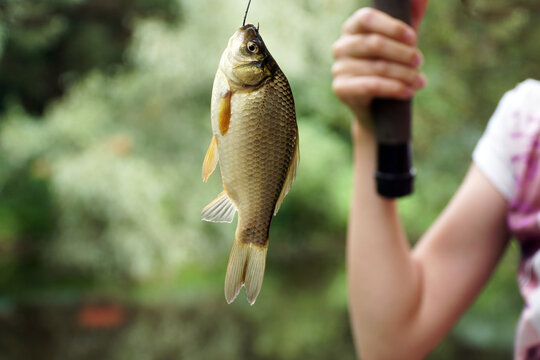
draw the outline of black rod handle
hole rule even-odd
[[[375,174],[378,192],[382,197],[395,198],[412,194],[415,171],[412,166],[412,153],[410,141],[411,135],[411,101],[385,98],[375,98],[371,105],[371,113],[375,126],[375,135],[377,142],[377,169]],[[411,7],[410,0],[373,0],[373,7],[411,25]]]

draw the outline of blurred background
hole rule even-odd
[[[199,211],[222,190],[218,173],[206,185],[201,182],[201,165],[211,134],[209,109],[212,81],[227,40],[240,25],[247,1],[207,0],[0,0],[0,359],[185,359],[190,360],[227,359],[351,359],[355,357],[348,323],[344,247],[351,178],[350,114],[331,92],[331,43],[338,38],[342,22],[366,0],[254,0],[247,21],[259,24],[264,41],[290,80],[296,102],[302,155],[297,180],[274,221],[264,286],[255,306],[249,306],[242,293],[233,305],[225,304],[223,282],[235,224],[202,223]],[[410,239],[415,242],[448,201],[468,167],[474,146],[502,94],[527,77],[540,78],[540,28],[537,22],[540,6],[535,0],[487,0],[467,1],[432,1],[421,29],[420,46],[424,53],[429,86],[415,97],[414,138],[417,191],[399,204]],[[522,304],[514,277],[520,253],[514,243],[485,291],[429,359],[509,359],[512,350],[513,332]]]

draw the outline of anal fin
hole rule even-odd
[[[215,199],[204,208],[201,214],[201,219],[205,221],[214,222],[232,222],[234,215],[236,211],[236,207],[225,191],[221,192],[216,199]]]
[[[206,182],[215,169],[219,159],[219,156],[217,146],[217,138],[214,134],[210,143],[203,162],[202,173],[202,177],[204,182]]]

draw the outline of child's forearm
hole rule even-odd
[[[409,246],[396,209],[395,201],[384,199],[376,193],[374,176],[376,153],[372,131],[357,123],[353,125],[354,157],[354,171],[353,194],[349,224],[347,249],[349,293],[351,316],[355,338],[360,352],[366,359],[393,358],[404,358],[403,352],[397,356],[391,352],[400,349],[399,343],[407,340],[407,330],[419,305],[421,296],[420,271],[412,259]]]
[[[375,142],[371,130],[356,123],[353,128],[354,148],[354,172],[353,193],[349,226],[347,252],[350,309],[356,345],[364,360],[394,359],[421,359],[440,341],[470,304],[488,279],[508,243],[508,233],[505,220],[508,203],[476,166],[472,165],[459,189],[440,216],[419,241],[415,249],[411,251],[399,220],[395,202],[381,198],[376,194],[374,177],[375,161]]]

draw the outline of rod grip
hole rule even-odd
[[[411,101],[385,98],[377,98],[372,101],[371,108],[371,113],[375,126],[375,135],[377,142],[377,169],[375,174],[377,185],[377,191],[382,197],[395,198],[412,194],[415,171],[412,165],[412,153],[410,141],[411,137]],[[373,0],[373,7],[385,12],[390,15],[411,25],[411,7],[410,0]]]

